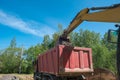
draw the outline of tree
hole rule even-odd
[[[63,28],[61,24],[58,24],[58,31],[56,32],[52,35],[52,40],[51,41],[50,48],[54,47],[55,46],[56,46],[58,39],[60,36],[60,34],[61,36],[63,32]]]
[[[11,40],[10,44],[10,48],[15,48],[16,46],[16,38],[15,37]]]
[[[26,56],[26,61],[24,62],[28,65],[24,65],[26,66],[26,71],[24,72],[28,73],[32,73],[33,71],[33,67],[34,67],[32,63],[32,62],[36,60],[39,54],[41,54],[46,51],[47,47],[46,49],[47,46],[45,46],[42,44],[38,44],[35,46],[30,47],[27,51],[26,49],[24,56]],[[47,45],[46,43],[45,45]]]
[[[108,50],[104,45],[97,44],[92,47],[93,55],[93,60],[94,68],[100,68],[98,67],[103,68],[109,68],[107,67],[106,66],[107,56],[109,55],[109,51]]]
[[[43,41],[42,45],[46,51],[47,50],[50,48],[51,40],[49,36],[50,35],[45,35]]]
[[[83,47],[92,47],[93,45],[100,44],[100,34],[98,33],[92,32],[88,30],[82,31],[84,30],[80,29],[79,33],[75,32],[71,35],[71,40],[73,44],[73,45]]]
[[[1,54],[1,58],[2,70],[3,73],[13,73],[18,72],[19,68],[18,69],[20,60],[19,57],[20,52],[16,49],[8,48]]]
[[[17,48],[16,45],[16,40],[14,37],[11,41],[10,46],[3,51],[1,52],[0,59],[0,63],[2,64],[1,68],[1,72],[4,73],[14,73],[19,71],[19,67],[18,69],[20,61],[20,56],[21,48]]]
[[[115,72],[116,72],[116,51],[117,45],[115,43],[111,43],[107,41],[107,37],[108,35],[109,34],[105,33],[103,38],[102,39],[102,45],[104,45],[108,50],[108,55],[106,55],[106,62],[105,67]],[[113,41],[114,40],[117,38],[113,36],[111,37]]]
[[[108,35],[109,34],[105,33],[103,38],[102,39],[102,44],[104,44],[111,52],[111,50],[115,50],[116,48],[116,44],[108,42],[107,39]],[[110,37],[112,38],[112,40],[117,38],[113,37],[115,36]]]

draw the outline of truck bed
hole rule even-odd
[[[93,72],[92,56],[92,52],[91,48],[74,47],[69,46],[68,46],[61,45],[57,46],[51,49],[44,53],[39,55],[38,58],[38,71],[40,72],[52,74],[59,76],[60,75],[68,75],[66,76],[74,74],[75,75],[80,75],[80,74]]]

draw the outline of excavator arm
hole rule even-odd
[[[69,25],[67,29],[64,30],[63,34],[59,37],[57,45],[58,44],[66,44],[66,42],[69,46],[70,40],[69,42],[68,34],[74,30],[79,25],[84,21],[88,21],[101,22],[107,22],[120,23],[120,4],[116,4],[111,6],[105,7],[99,7],[95,8],[95,7],[88,9],[89,8],[84,9],[78,13]],[[120,45],[119,41],[120,43],[120,38],[118,38],[117,49],[117,57],[116,62],[117,60],[118,79],[116,80],[120,80],[120,58],[119,60],[120,55],[120,51],[119,47],[120,49]],[[90,10],[95,10],[94,12],[90,12]],[[118,36],[120,37],[120,31]]]
[[[66,40],[69,41],[67,38],[69,33],[71,32],[77,27],[84,21],[88,21],[101,22],[109,22],[120,23],[120,4],[116,4],[111,6],[105,7],[94,7],[89,9],[87,8],[80,11],[75,17],[69,25],[67,29],[65,29],[63,33],[60,37],[59,42],[61,43],[62,40]],[[96,12],[90,12],[90,10],[94,10]]]

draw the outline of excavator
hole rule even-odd
[[[70,33],[76,28],[83,22],[85,21],[102,22],[117,23],[117,26],[116,24],[115,26],[119,29],[115,30],[111,30],[111,28],[108,32],[108,41],[111,42],[111,34],[112,32],[116,32],[117,34],[117,42],[114,42],[117,44],[116,59],[117,75],[117,79],[116,77],[112,72],[106,69],[100,69],[102,68],[96,69],[95,68],[93,74],[88,75],[87,74],[85,79],[84,75],[81,75],[79,79],[77,76],[77,80],[117,80],[115,79],[120,80],[120,48],[119,50],[120,46],[120,25],[118,25],[118,23],[120,23],[120,4],[113,4],[115,5],[104,7],[99,7],[87,8],[80,11],[71,22],[67,28],[62,32],[64,33],[60,35],[56,44],[57,45],[71,45],[71,43],[69,37],[69,33]],[[34,76],[34,80],[55,80],[57,79],[53,79],[56,77],[54,74],[53,78],[52,78],[50,74],[49,73],[49,77],[48,79],[48,74],[46,74],[47,76],[47,78],[43,79],[38,75],[42,75],[42,77],[44,77],[43,74],[44,73],[38,74],[38,72],[35,72]],[[60,79],[59,78],[58,76],[57,80],[72,80],[76,80],[76,77],[75,79],[67,78],[64,79],[64,77],[60,77]],[[34,61],[36,62],[34,68],[35,66],[35,71],[38,71],[38,67],[42,66],[40,65],[38,65],[38,60]]]
[[[62,36],[61,34],[58,40],[57,44],[68,45],[70,45],[71,44],[69,38],[69,33],[70,33],[76,28],[83,22],[85,21],[100,22],[105,22],[114,23],[118,23],[116,24],[120,23],[120,4],[115,4],[111,6],[101,7],[99,7],[87,8],[80,11],[71,22],[68,27],[68,28],[64,30]],[[118,26],[118,30],[116,30],[118,33],[118,38],[116,44],[117,42],[117,50],[116,57],[117,73],[117,80],[120,80],[120,25],[116,25],[117,28]],[[112,30],[109,30],[109,34],[110,32]],[[105,80],[110,80],[108,79],[104,79]],[[100,80],[104,80],[102,79],[100,79]],[[91,80],[93,80],[92,78]]]

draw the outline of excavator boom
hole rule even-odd
[[[109,22],[120,23],[120,4],[116,4],[111,6],[105,7],[94,7],[89,9],[89,8],[84,9],[79,12],[71,22],[68,27],[69,28],[65,29],[63,33],[59,38],[57,42],[57,44],[63,44],[63,41],[65,43],[69,43],[68,34],[71,32],[77,27],[84,21],[88,21],[101,22]],[[90,10],[94,10],[94,12],[90,12]]]
[[[92,21],[105,22],[115,22],[120,23],[120,5],[119,7],[111,9],[104,10],[99,12],[91,13],[89,13],[83,16],[82,19],[83,20]]]
[[[70,24],[66,30],[65,28],[65,32],[61,35],[64,37],[67,37],[69,33],[73,31],[77,26],[78,28],[78,24],[79,26],[83,21],[87,21],[102,22],[109,22],[120,23],[120,4],[115,4],[115,5],[107,7],[96,7],[98,8],[92,7],[94,8],[88,9],[89,8],[84,9],[77,14]],[[90,10],[98,10],[94,12],[90,12]]]

